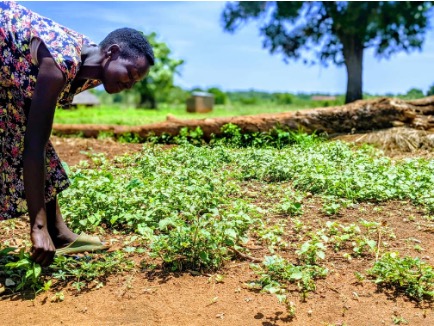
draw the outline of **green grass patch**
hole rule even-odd
[[[187,113],[185,105],[161,105],[157,110],[145,109],[125,108],[113,106],[102,106],[91,108],[81,107],[74,109],[56,109],[54,122],[61,124],[104,124],[134,126],[166,121],[167,114],[170,114],[179,119],[199,119],[221,117],[228,117],[250,115],[265,113],[275,113],[305,109],[306,107],[290,105],[261,104],[263,105],[216,105],[211,113]]]

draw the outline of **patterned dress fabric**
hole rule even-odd
[[[88,80],[75,90],[71,89],[72,83],[81,66],[81,52],[83,45],[95,45],[88,38],[56,23],[49,19],[37,14],[14,2],[0,2],[0,221],[16,217],[26,213],[27,209],[25,198],[23,178],[23,155],[24,139],[26,128],[26,117],[29,111],[36,83],[39,67],[33,64],[30,49],[30,44],[33,38],[39,38],[45,45],[66,78],[66,84],[58,99],[58,106],[67,106],[72,102],[74,95],[100,84],[97,80]],[[45,198],[46,202],[50,201],[61,191],[70,185],[65,171],[50,141],[46,148],[46,169]]]

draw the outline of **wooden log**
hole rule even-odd
[[[209,138],[211,134],[221,135],[221,127],[226,124],[231,123],[240,127],[243,132],[268,131],[277,125],[292,130],[302,130],[308,133],[317,132],[331,134],[340,134],[354,132],[364,132],[404,125],[426,130],[433,127],[434,103],[434,96],[418,100],[406,101],[394,98],[382,98],[371,100],[362,100],[341,106],[278,113],[262,114],[251,116],[245,116],[182,120],[171,116],[164,122],[132,127],[111,125],[68,125],[54,124],[53,131],[57,134],[73,134],[81,133],[86,137],[97,137],[99,131],[111,132],[115,135],[121,135],[125,133],[134,133],[144,138],[153,135],[169,134],[173,136],[178,135],[182,127],[194,128],[199,127],[203,130],[205,138]]]

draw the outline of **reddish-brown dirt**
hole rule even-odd
[[[30,301],[19,297],[0,297],[0,325],[229,325],[301,325],[392,325],[406,322],[410,325],[434,325],[434,309],[427,303],[418,303],[386,289],[379,289],[369,281],[357,282],[354,271],[364,272],[370,265],[375,257],[355,258],[350,262],[333,253],[327,263],[330,272],[326,279],[317,281],[317,290],[309,295],[303,303],[297,290],[290,295],[296,306],[295,318],[289,318],[283,306],[278,303],[276,298],[269,294],[255,292],[246,288],[245,283],[256,278],[248,262],[239,260],[228,263],[219,273],[225,276],[222,283],[214,281],[213,275],[194,276],[188,273],[183,274],[135,272],[110,277],[102,288],[80,293],[68,287],[60,290],[66,295],[63,302],[50,302],[54,293],[42,294]],[[396,235],[396,239],[383,239],[389,250],[396,250],[404,254],[421,257],[427,262],[434,266],[434,228],[431,222],[425,219],[422,210],[405,202],[390,202],[381,204],[361,204],[362,209],[346,209],[338,218],[340,222],[351,223],[363,218],[367,220],[385,221]],[[107,140],[52,137],[52,141],[61,158],[71,165],[77,164],[80,160],[90,159],[86,152],[105,153],[109,159],[117,155],[141,149],[141,144],[121,144]],[[320,203],[314,198],[307,204],[302,217],[303,222],[314,227],[324,222],[324,216],[319,213]],[[18,220],[13,234],[0,229],[0,240],[10,237],[18,239],[27,233],[27,224]],[[414,251],[415,240],[423,249],[422,253]],[[293,250],[287,249],[285,255],[294,257]],[[289,243],[294,234],[283,235]],[[260,252],[251,252],[260,258]]]
[[[50,139],[60,158],[69,165],[73,166],[83,160],[88,160],[92,154],[104,153],[107,158],[112,158],[119,155],[140,150],[143,146],[142,144],[124,143],[120,143],[110,139],[99,140],[74,137],[69,138],[57,137],[54,136]]]

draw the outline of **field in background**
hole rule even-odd
[[[192,113],[186,112],[186,105],[180,98],[173,103],[160,102],[157,109],[136,108],[137,104],[134,100],[134,96],[122,96],[115,94],[120,102],[113,101],[117,98],[112,95],[101,92],[96,93],[102,104],[95,107],[82,107],[66,109],[57,108],[55,115],[55,123],[64,124],[104,124],[134,126],[166,121],[168,114],[180,119],[197,119],[251,115],[266,113],[274,113],[343,105],[345,96],[317,96],[324,98],[320,100],[315,100],[313,95],[305,94],[271,94],[253,91],[230,94],[225,104],[221,104],[217,97],[213,112],[207,113]],[[395,97],[403,99],[415,99],[424,97],[424,93],[411,90],[406,94],[386,94],[385,97]],[[363,99],[374,99],[382,96],[365,94]]]
[[[266,113],[275,113],[305,109],[319,107],[329,104],[317,101],[306,101],[306,103],[286,105],[267,104],[249,105],[238,104],[230,105],[215,105],[213,112],[207,113],[187,113],[185,105],[172,105],[162,104],[157,110],[147,109],[137,109],[129,107],[122,107],[118,105],[104,105],[92,108],[82,107],[71,109],[57,109],[55,116],[55,123],[66,124],[103,124],[126,125],[140,125],[165,121],[168,113],[180,119],[200,119],[218,117],[224,117],[248,115],[252,115]]]

